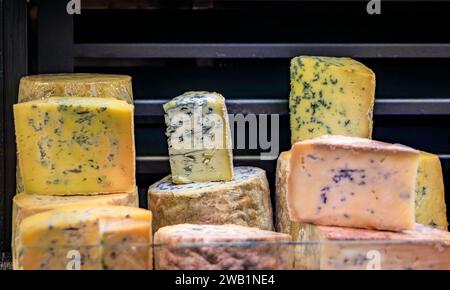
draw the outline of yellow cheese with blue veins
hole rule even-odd
[[[227,111],[224,97],[217,93],[198,91],[184,93],[164,105],[165,119],[167,127],[166,133],[168,140],[170,162],[173,184],[183,184],[197,182],[220,181],[230,181],[233,177],[233,162],[231,136]]]
[[[300,56],[292,59],[290,68],[291,88],[289,102],[290,111],[291,139],[292,143],[328,134],[371,138],[372,130],[372,120],[375,90],[375,74],[366,66],[350,58],[323,57],[311,56]]]
[[[37,100],[14,105],[14,115],[18,153],[18,159],[24,192],[28,194],[53,195],[91,195],[109,193],[132,192],[135,188],[135,158],[133,120],[133,106],[121,100],[101,98],[64,97],[52,97],[42,100]]]
[[[433,154],[421,151],[419,157],[419,166],[417,174],[416,195],[416,221],[427,226],[433,227],[445,230],[448,229],[447,215],[446,210],[444,185],[441,164],[438,156]]]
[[[37,214],[24,219],[19,227],[15,242],[17,259],[14,263],[18,269],[66,269],[69,260],[68,253],[75,250],[80,256],[80,269],[103,269],[106,260],[108,270],[121,266],[112,262],[111,250],[113,246],[126,248],[132,247],[134,243],[151,245],[151,225],[152,215],[150,211],[143,209],[121,206],[97,206],[75,205]],[[120,238],[114,238],[115,231]],[[109,259],[103,258],[106,253]],[[128,228],[124,226],[128,223]],[[126,236],[130,237],[124,240]],[[141,226],[144,221],[145,225]]]

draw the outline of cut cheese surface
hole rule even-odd
[[[256,228],[233,225],[203,225],[182,224],[160,228],[155,234],[155,269],[167,270],[238,270],[251,269],[255,270],[292,269],[293,265],[293,247],[285,243],[290,241],[290,235],[262,230]],[[255,242],[255,244],[248,243]]]
[[[275,205],[276,230],[279,232],[286,233],[291,235],[294,241],[297,239],[298,232],[299,228],[299,223],[290,221],[289,214],[286,197],[288,188],[287,181],[289,169],[289,162],[291,155],[290,151],[286,151],[281,153],[277,161],[276,173],[275,186]]]
[[[89,206],[89,205],[94,206],[113,205],[122,206],[139,207],[138,193],[137,188],[134,192],[91,196],[61,196],[41,195],[19,194],[13,197],[13,228],[19,225],[24,218],[43,212],[70,206],[80,206],[84,205]]]
[[[130,240],[134,240],[140,243],[143,236],[143,225],[136,226],[137,221],[145,222],[148,228],[147,233],[151,232],[151,212],[143,209],[121,206],[92,206],[78,205],[65,207],[58,209],[37,214],[24,219],[18,229],[15,243],[18,263],[14,263],[20,269],[65,269],[68,261],[67,256],[68,251],[75,250],[81,254],[82,260],[82,269],[101,269],[103,264],[104,242],[110,247],[117,242],[117,246],[133,246],[122,238],[131,234]],[[114,229],[117,229],[117,233],[120,238],[114,237]],[[128,230],[124,224],[131,222]],[[148,241],[150,244],[152,235],[148,235]]]
[[[17,232],[17,228],[23,219],[38,213],[58,209],[69,206],[96,206],[113,205],[120,206],[139,207],[138,191],[136,186],[135,191],[128,193],[121,193],[104,195],[82,196],[60,196],[42,195],[18,194],[14,196],[13,201],[12,247],[14,250],[15,233]]]
[[[350,58],[321,57],[311,56],[301,56],[292,59],[290,71],[291,77],[291,89],[289,102],[291,125],[291,139],[292,143],[328,134],[371,138],[372,130],[372,122],[375,88],[375,74],[368,68],[362,64]]]
[[[124,75],[101,74],[79,73],[71,74],[48,74],[34,75],[23,77],[20,81],[18,103],[34,100],[38,100],[53,97],[85,97],[112,98],[122,100],[132,104],[133,100],[131,77]]]
[[[183,184],[177,185],[171,183],[170,175],[150,186],[148,192],[148,208],[154,213],[153,228],[156,232],[160,228],[166,226],[185,223],[198,224],[235,224],[269,230],[273,230],[272,211],[269,186],[265,170],[254,167],[234,167],[234,180],[225,182],[210,182]]]
[[[445,194],[441,164],[438,156],[436,155],[425,152],[420,152],[419,161],[419,167],[417,175],[416,194],[416,222],[432,227],[435,227],[440,229],[447,230],[448,226],[445,199]]]
[[[288,181],[287,202],[291,221],[328,225],[398,231],[411,229],[415,228],[415,212],[414,208],[416,176],[418,164],[418,151],[402,145],[385,143],[362,138],[326,135],[318,138],[296,143],[292,146]]]
[[[295,261],[295,267],[299,269],[380,269],[386,270],[395,269],[450,269],[450,233],[418,224],[415,230],[400,232],[377,231],[371,230],[301,224],[297,240],[304,243],[296,246]]]
[[[133,106],[123,101],[112,99],[88,98],[63,98],[55,97],[41,100],[22,103],[14,105],[14,113],[16,136],[18,147],[18,156],[24,191],[28,194],[53,195],[97,194],[106,193],[131,192],[135,189],[135,161],[133,119]]]
[[[165,120],[167,127],[166,135],[168,139],[170,162],[173,183],[182,184],[196,182],[219,181],[230,181],[233,177],[233,171],[232,148],[228,116],[224,97],[218,93],[204,92],[188,92],[173,99],[164,105],[165,115]]]
[[[102,240],[102,269],[126,270],[153,269],[152,252],[152,231],[148,221],[140,220],[122,220],[105,221],[101,224]]]

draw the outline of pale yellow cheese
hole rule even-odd
[[[28,76],[21,78],[19,87],[18,102],[23,102],[44,99],[50,97],[86,97],[113,98],[126,101],[132,105],[133,99],[131,77],[124,75],[102,74],[80,73],[65,73],[61,74],[45,74]]]
[[[135,189],[135,161],[133,115],[133,106],[123,101],[114,99],[72,97],[68,98],[53,97],[48,99],[27,102],[14,105],[14,114],[18,156],[24,191],[28,194],[55,195],[90,195],[108,193],[130,192]]]
[[[402,145],[384,143],[362,138],[327,135],[294,144],[291,151],[290,167],[288,177],[287,203],[291,221],[325,225],[329,225],[397,231],[415,229],[415,211],[414,206],[416,177],[419,153],[415,150]]]
[[[292,143],[328,134],[371,138],[372,130],[372,120],[375,90],[375,74],[366,66],[350,58],[323,57],[311,56],[301,56],[292,59],[290,71],[291,79],[291,88],[289,102],[290,111],[291,139]]]
[[[361,270],[379,269],[386,270],[413,269],[425,269],[430,270],[443,269],[450,270],[450,233],[418,224],[414,231],[395,232],[381,231],[302,224],[299,231],[298,238],[295,253],[295,268],[300,269],[322,269],[326,270],[335,269],[342,270],[346,269]]]
[[[141,243],[142,233],[142,225],[137,226],[134,231],[135,221],[145,222],[148,228],[147,233],[151,232],[151,222],[152,216],[150,211],[137,208],[121,206],[94,206],[79,205],[75,206],[69,206],[54,210],[43,212],[24,219],[18,229],[15,242],[17,257],[17,262],[13,262],[17,269],[66,269],[68,261],[68,252],[77,250],[81,258],[81,269],[103,269],[103,253],[112,254],[109,250],[104,252],[103,243],[105,238],[109,246],[115,245],[125,247],[134,245],[126,240],[114,238],[114,229],[117,229],[118,235],[123,238],[127,235],[133,235],[133,239]],[[129,220],[133,226],[126,230],[119,222],[127,223]],[[108,223],[114,223],[110,227]],[[148,242],[151,243],[150,236]]]
[[[214,181],[230,181],[233,177],[233,168],[232,143],[227,111],[224,97],[217,93],[195,91],[185,93],[164,104],[165,120],[167,127],[166,133],[168,142],[170,162],[173,183],[179,184]]]
[[[421,224],[446,230],[448,229],[447,215],[446,210],[444,185],[441,164],[438,156],[436,155],[425,152],[420,152],[419,161],[419,166],[417,175],[416,194],[416,221]]]

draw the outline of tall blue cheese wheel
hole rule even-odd
[[[166,133],[168,142],[170,162],[173,184],[183,184],[197,182],[220,181],[230,181],[233,177],[233,167],[232,144],[227,111],[224,97],[218,93],[204,92],[186,92],[167,103],[163,106],[165,111],[165,120],[167,127]]]
[[[244,226],[255,227],[265,230],[273,230],[272,210],[270,198],[270,192],[265,170],[254,167],[234,167],[234,180],[226,182],[212,182],[177,185],[171,183],[170,175],[150,186],[148,194],[149,209],[154,213],[153,227],[155,231],[164,226],[186,223],[199,224],[235,224]]]

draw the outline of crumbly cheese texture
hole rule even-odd
[[[170,162],[173,184],[183,184],[197,182],[220,181],[230,181],[233,177],[233,161],[230,129],[227,111],[224,97],[217,93],[196,91],[186,93],[173,99],[164,105],[165,115],[165,120],[167,127],[166,133],[168,140]]]
[[[18,103],[34,100],[39,100],[57,96],[60,97],[85,97],[112,98],[125,101],[132,104],[133,100],[131,77],[124,75],[102,74],[79,73],[45,74],[28,76],[21,78],[19,88]]]
[[[107,193],[130,192],[135,189],[135,159],[133,117],[133,106],[121,100],[110,99],[73,97],[67,98],[53,97],[48,99],[27,102],[14,105],[14,114],[19,163],[24,192],[28,194],[53,195],[89,195]]]
[[[350,58],[323,57],[311,56],[300,56],[292,59],[290,71],[291,79],[291,89],[289,103],[290,110],[291,138],[292,143],[328,134],[371,138],[372,130],[372,120],[375,90],[375,74],[366,66]]]
[[[171,182],[170,175],[150,186],[148,193],[148,208],[154,213],[153,228],[156,232],[160,228],[166,226],[185,223],[198,224],[234,224],[259,228],[265,230],[272,230],[273,226],[269,184],[264,170],[256,167],[234,167],[234,180],[225,182],[207,182],[176,185]]]
[[[448,229],[447,215],[446,210],[444,185],[441,164],[438,156],[427,152],[420,152],[419,161],[419,166],[417,175],[416,194],[416,221],[419,223],[444,230]]]
[[[301,224],[297,241],[304,243],[296,245],[295,256],[295,269],[336,269],[343,270],[347,269],[358,270],[374,269],[393,270],[408,269],[425,270],[450,269],[450,233],[440,230],[426,227],[417,223],[416,230],[400,232],[379,231],[359,229]]]
[[[415,229],[415,186],[419,155],[418,151],[402,145],[385,143],[362,138],[327,135],[322,137],[296,143],[292,146],[288,177],[287,203],[290,219],[299,222],[327,225],[397,231]]]
[[[256,228],[233,225],[203,225],[182,224],[160,228],[155,234],[155,268],[163,270],[257,270],[293,269],[293,247],[285,243],[290,241],[290,235],[262,230]]]
[[[140,244],[143,237],[142,225],[134,226],[137,221],[146,223],[148,229],[147,234],[151,232],[151,212],[143,209],[121,206],[95,206],[77,205],[65,207],[37,214],[24,219],[18,229],[15,243],[16,261],[17,269],[66,269],[68,261],[68,251],[77,250],[81,256],[81,269],[103,269],[104,258],[103,254],[108,252],[108,269],[113,269],[114,264],[108,248],[104,248],[105,243],[108,247],[129,247],[134,246],[123,237],[130,236]],[[151,233],[146,240],[147,245],[151,243]],[[114,229],[117,229],[117,233],[120,238],[114,238]],[[121,224],[130,222],[129,228]],[[115,265],[120,268],[120,263]]]
[[[275,215],[276,223],[275,221],[276,230],[279,232],[290,234],[294,242],[297,238],[299,227],[299,223],[290,221],[289,214],[286,197],[287,193],[287,180],[289,169],[290,151],[286,151],[281,153],[277,161],[275,180]]]

